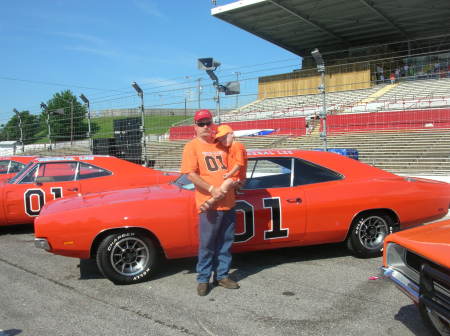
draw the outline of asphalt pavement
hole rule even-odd
[[[350,255],[342,244],[272,250],[235,255],[232,275],[242,286],[237,290],[230,290],[219,287],[213,289],[207,297],[200,297],[196,295],[195,258],[168,261],[162,265],[159,273],[150,281],[135,285],[117,286],[101,276],[93,262],[54,255],[33,247],[33,226],[0,227],[0,336],[25,335],[159,335],[271,335],[376,335],[421,336],[428,335],[412,302],[390,283],[384,280],[369,280],[370,276],[378,276],[382,258],[358,259]]]

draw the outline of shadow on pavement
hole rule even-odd
[[[34,233],[34,228],[33,224],[24,224],[20,225],[0,226],[0,235],[15,234],[21,234]],[[2,336],[1,333],[0,336]]]
[[[395,320],[399,321],[405,325],[414,335],[419,336],[429,336],[431,331],[428,331],[422,321],[418,308],[414,304],[410,304],[412,305],[403,306],[398,312],[395,316]],[[404,294],[399,293],[400,296]]]

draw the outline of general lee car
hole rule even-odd
[[[148,168],[113,157],[105,156],[86,155],[82,156],[75,156],[36,158],[32,159],[17,175],[8,180],[0,181],[0,225],[31,224],[46,202],[74,194],[78,195],[82,194],[128,187],[172,181],[177,177],[171,174],[167,175],[162,172]]]
[[[384,267],[382,268],[384,276],[394,282],[418,307],[425,324],[437,335],[450,335],[450,220],[434,223],[389,235],[385,240],[385,246],[383,258]]]
[[[25,167],[30,161],[36,158],[36,156],[2,156],[0,159],[0,180],[5,180],[12,177]]]
[[[347,245],[356,255],[364,257],[378,255],[382,249],[385,236],[397,229],[419,224],[446,215],[450,200],[450,187],[447,183],[423,179],[404,178],[337,154],[326,152],[287,150],[248,151],[249,158],[246,185],[238,192],[236,201],[237,219],[235,242],[233,251],[237,252],[347,241]],[[193,185],[183,174],[174,183],[71,197],[47,204],[35,222],[35,245],[56,254],[84,259],[96,258],[99,268],[107,278],[118,284],[127,284],[149,279],[161,257],[172,258],[195,256],[197,252],[197,214],[194,203]],[[209,164],[214,168],[214,157],[209,157]]]

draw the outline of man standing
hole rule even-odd
[[[228,276],[232,258],[230,250],[234,240],[235,222],[235,213],[234,208],[235,196],[233,191],[224,194],[219,188],[224,180],[224,175],[227,171],[227,149],[220,144],[214,142],[212,115],[209,110],[198,110],[194,117],[196,138],[187,143],[184,148],[181,169],[181,174],[187,174],[190,181],[194,182],[196,206],[199,212],[199,247],[197,267],[197,280],[198,284],[197,291],[198,295],[203,296],[208,294],[210,277],[214,272],[214,279],[220,286],[230,289],[236,289],[240,286]],[[200,206],[211,197],[220,198],[208,211],[200,212]]]

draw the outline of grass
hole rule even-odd
[[[145,116],[145,135],[161,135],[167,133],[170,127],[174,124],[186,119],[186,116]],[[99,117],[91,119],[91,123],[93,134],[92,138],[107,138],[114,137],[114,129],[113,131],[114,120],[125,119],[128,117]],[[36,140],[32,142],[36,144],[48,143],[47,130],[43,130],[36,135]]]
[[[168,132],[169,128],[175,123],[185,120],[187,118],[184,116],[145,116],[145,134],[160,135]],[[123,119],[127,119],[124,117],[102,117],[98,118],[92,119],[92,124],[98,128],[93,135],[93,138],[98,138],[113,137],[114,133],[113,128],[114,120]]]

